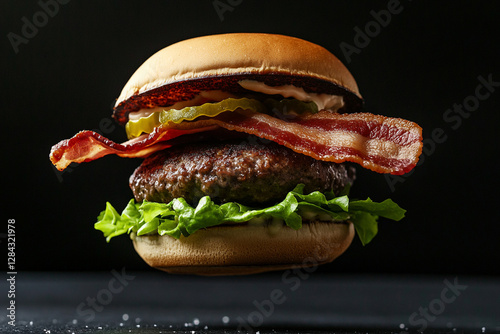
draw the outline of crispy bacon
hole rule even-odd
[[[72,138],[55,145],[51,152],[51,160],[58,169],[62,170],[72,162],[84,162],[94,160],[108,154],[116,154],[123,157],[144,157],[154,152],[171,146],[170,140],[181,135],[212,130],[217,127],[250,134],[276,142],[297,152],[314,157],[315,159],[340,163],[346,161],[356,162],[366,168],[380,173],[403,174],[410,171],[416,164],[422,149],[422,129],[416,124],[406,120],[375,115],[367,113],[341,114],[324,111],[310,115],[284,119],[274,117],[266,114],[249,111],[223,113],[216,117],[172,125],[168,128],[161,126],[152,133],[121,144],[115,143],[95,133],[88,131],[81,132]]]
[[[409,172],[416,164],[422,149],[422,129],[415,123],[403,119],[386,117],[367,113],[341,114],[322,111],[318,113],[286,120],[277,118],[266,114],[245,111],[240,113],[222,114],[218,117],[202,121],[204,125],[216,124],[227,129],[249,133],[274,141],[297,152],[314,157],[315,159],[340,163],[345,161],[349,161],[357,163],[368,169],[381,173],[402,174]]]
[[[79,163],[92,161],[111,154],[115,154],[121,157],[138,158],[145,157],[157,151],[170,147],[171,145],[168,141],[181,135],[190,134],[212,130],[218,127],[213,125],[212,126],[200,127],[184,130],[171,129],[165,130],[161,126],[155,129],[151,134],[132,139],[126,142],[120,144],[108,139],[93,131],[81,131],[71,138],[62,141],[52,147],[50,154],[50,159],[57,169],[62,171],[73,162]]]

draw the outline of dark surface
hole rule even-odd
[[[9,333],[89,333],[172,333],[234,333],[238,330],[265,333],[314,333],[351,332],[367,333],[419,331],[425,324],[427,331],[436,330],[443,332],[500,333],[500,280],[462,276],[440,276],[426,277],[323,275],[303,269],[260,275],[236,277],[194,277],[174,276],[155,271],[145,272],[130,272],[122,268],[110,272],[74,274],[66,273],[37,273],[21,272],[17,274],[16,291],[17,318],[15,328],[6,324],[5,311],[0,312],[0,331]],[[428,321],[417,312],[426,309]],[[0,288],[3,294],[8,288],[3,281]]]

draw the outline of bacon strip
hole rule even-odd
[[[385,117],[366,113],[340,114],[324,111],[314,114],[287,119],[281,119],[265,114],[248,111],[239,112],[223,113],[216,117],[173,125],[169,128],[161,126],[148,136],[143,136],[122,144],[117,144],[95,133],[85,131],[68,140],[63,141],[52,148],[51,159],[58,169],[62,170],[72,162],[82,162],[94,160],[108,154],[116,154],[123,157],[144,157],[154,152],[171,146],[168,141],[180,135],[211,130],[217,127],[250,134],[276,142],[297,152],[314,157],[315,159],[340,163],[346,161],[354,162],[378,173],[403,174],[410,171],[416,164],[422,149],[422,130],[417,124],[402,119]]]
[[[93,161],[109,154],[115,154],[121,157],[138,158],[147,156],[157,151],[170,147],[169,140],[185,134],[190,134],[212,130],[218,127],[213,126],[201,127],[185,130],[169,129],[167,130],[160,126],[154,130],[151,134],[141,136],[120,144],[108,139],[93,131],[81,131],[71,138],[62,141],[52,147],[50,154],[50,160],[61,172],[73,162],[78,163]]]
[[[398,118],[391,118],[367,113],[341,114],[324,111],[314,114],[287,120],[279,119],[266,114],[245,111],[240,113],[222,114],[215,118],[204,121],[203,125],[216,124],[227,129],[249,133],[274,141],[297,152],[314,157],[315,159],[340,163],[349,161],[357,163],[368,169],[381,173],[389,173],[398,175],[406,173],[413,169],[417,162],[422,149],[422,130],[416,123]]]

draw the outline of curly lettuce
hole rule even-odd
[[[378,231],[378,218],[382,217],[397,221],[401,220],[405,215],[405,211],[390,199],[379,202],[375,202],[368,198],[364,200],[353,200],[348,197],[348,189],[338,197],[330,192],[323,193],[316,191],[309,194],[303,194],[304,184],[299,184],[294,190],[290,191],[282,201],[272,206],[264,208],[251,208],[238,203],[232,202],[219,205],[214,203],[209,196],[202,197],[195,207],[191,206],[182,198],[177,198],[168,203],[143,202],[138,203],[131,199],[120,215],[108,201],[105,210],[101,212],[95,225],[95,229],[102,231],[108,242],[114,237],[133,232],[140,236],[150,234],[168,235],[175,238],[186,237],[201,229],[228,223],[244,223],[256,218],[264,222],[275,218],[280,219],[291,228],[299,230],[302,226],[302,219],[318,219],[324,221],[349,221],[353,223],[358,236],[362,244],[366,245],[374,238]]]

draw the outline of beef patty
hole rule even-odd
[[[347,184],[351,184],[355,178],[355,170],[351,165],[319,161],[272,142],[263,143],[256,136],[250,139],[225,142],[200,143],[181,145],[158,152],[145,159],[130,177],[130,186],[137,201],[169,202],[173,199],[181,197],[192,205],[196,205],[200,198],[207,195],[216,203],[235,202],[249,206],[268,205],[281,201],[299,183],[305,184],[305,194],[317,190],[324,192],[331,190],[336,193],[340,192]]]

